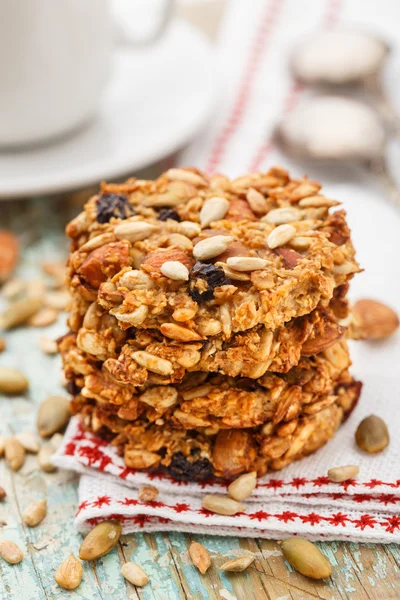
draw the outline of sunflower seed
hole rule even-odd
[[[193,249],[193,254],[196,259],[200,261],[207,260],[221,254],[226,250],[233,238],[231,236],[217,235],[202,240],[197,243]]]
[[[230,484],[228,488],[228,493],[231,498],[239,502],[245,500],[252,493],[256,486],[257,482],[257,475],[255,471],[243,474]]]
[[[179,233],[174,233],[169,236],[168,241],[168,246],[176,246],[191,251],[193,248],[193,244],[191,240],[186,236]]]
[[[50,444],[53,450],[56,451],[60,448],[61,444],[63,443],[64,437],[63,435],[59,433],[55,433],[51,438],[50,440]]]
[[[313,579],[322,579],[330,576],[332,572],[332,568],[328,560],[315,545],[307,540],[300,538],[290,538],[285,540],[281,543],[280,547],[285,558],[290,564],[295,569],[302,574]]]
[[[69,403],[68,397],[60,396],[48,396],[41,404],[38,411],[37,420],[37,425],[39,433],[42,437],[49,437],[55,433],[61,431],[67,424],[70,418]]]
[[[188,170],[181,169],[177,168],[171,168],[165,173],[166,177],[170,180],[175,180],[187,182],[192,184],[196,186],[206,186],[207,182],[201,176],[194,173]]]
[[[253,212],[260,215],[265,215],[268,209],[268,205],[266,200],[262,193],[254,188],[250,188],[247,192],[246,197],[248,203]]]
[[[198,542],[192,542],[189,548],[189,554],[192,561],[195,567],[199,570],[201,574],[205,574],[211,565],[211,560],[210,555],[207,549]]]
[[[34,327],[44,327],[48,326],[52,324],[57,320],[59,312],[53,308],[44,307],[27,320],[27,325]]]
[[[58,353],[58,349],[57,342],[54,340],[46,336],[42,336],[39,342],[40,348],[43,353],[47,355],[54,355]]]
[[[101,557],[108,553],[117,544],[121,534],[122,528],[120,523],[109,521],[105,521],[95,526],[88,534],[83,541],[79,550],[79,557],[81,560],[90,561]]]
[[[23,553],[17,544],[10,540],[2,540],[0,543],[0,555],[4,560],[10,564],[17,564],[21,562],[23,558]]]
[[[328,469],[328,477],[330,481],[335,482],[342,482],[351,479],[355,478],[359,473],[359,467],[355,465],[350,465],[346,466],[339,467]]]
[[[296,229],[292,226],[288,224],[282,224],[273,229],[268,236],[267,241],[269,248],[273,249],[283,245],[290,241],[296,234]]]
[[[201,228],[199,224],[191,221],[182,221],[179,225],[179,227],[180,233],[191,239],[199,235],[201,231]]]
[[[18,471],[23,465],[25,461],[25,449],[19,441],[14,438],[8,438],[5,442],[5,457],[10,466],[13,471]]]
[[[186,266],[181,263],[182,262],[176,261],[166,261],[161,265],[160,270],[163,275],[173,280],[182,281],[187,281],[189,278],[189,272]]]
[[[327,207],[327,208],[339,205],[340,202],[323,197],[325,196],[320,196],[311,196],[301,199],[298,204],[301,207],[307,208],[312,207]]]
[[[248,568],[254,561],[256,557],[248,555],[249,556],[244,556],[230,560],[224,563],[220,568],[220,570],[225,571],[238,572],[242,572]]]
[[[40,445],[38,440],[34,434],[30,432],[21,432],[17,434],[16,433],[15,437],[22,445],[26,451],[32,453],[36,454],[40,449]]]
[[[52,448],[48,447],[42,447],[38,454],[38,460],[39,466],[42,471],[49,472],[54,472],[57,468],[52,464],[51,459],[54,453]]]
[[[24,374],[16,369],[10,367],[6,367],[0,366],[0,392],[8,394],[19,394],[24,392],[28,387],[29,383],[27,379]]]
[[[265,268],[269,262],[261,258],[255,257],[227,257],[227,266],[234,270],[244,272],[249,271],[253,271]]]
[[[294,207],[283,207],[281,208],[273,209],[261,220],[272,224],[279,225],[297,221],[300,221],[302,217],[302,211]]]
[[[22,519],[25,524],[30,527],[35,527],[40,524],[45,517],[47,513],[47,502],[45,498],[36,502],[31,503],[24,511],[22,515]]]
[[[82,565],[78,559],[71,553],[59,566],[55,574],[55,580],[58,585],[63,588],[69,590],[73,590],[77,588],[80,584],[82,579],[83,573],[83,569]]]
[[[217,221],[223,219],[229,209],[230,203],[226,198],[216,196],[211,198],[210,198],[205,201],[200,212],[200,221],[202,228],[204,228],[211,224],[213,221]]]
[[[0,314],[0,329],[10,329],[23,323],[39,310],[43,303],[43,299],[41,297],[27,296],[15,301],[8,306],[4,312]]]
[[[91,238],[85,243],[80,247],[80,251],[85,251],[90,252],[106,244],[111,243],[115,240],[115,236],[113,232],[106,232],[106,233],[95,236]]]
[[[132,354],[132,358],[141,366],[147,369],[152,372],[162,375],[170,375],[173,371],[173,366],[171,362],[165,359],[160,358],[145,351],[137,351]]]
[[[53,291],[45,293],[44,301],[46,306],[58,310],[66,310],[71,299],[69,292],[61,290],[59,291]]]
[[[197,341],[201,341],[202,337],[196,332],[186,327],[172,323],[163,323],[160,327],[161,333],[167,337],[175,340],[184,342]]]
[[[3,296],[9,300],[11,300],[20,295],[26,290],[26,281],[19,279],[15,278],[10,280],[1,288],[1,292]]]
[[[143,240],[150,236],[156,229],[154,225],[144,222],[139,221],[135,222],[128,222],[122,223],[116,226],[114,231],[117,239],[122,240],[127,240],[132,243]]]
[[[214,495],[208,494],[203,497],[202,502],[202,507],[212,512],[223,515],[234,515],[238,513],[245,512],[246,508],[240,503],[226,496],[220,495]]]
[[[126,562],[121,568],[121,572],[124,577],[128,581],[133,585],[140,587],[142,587],[148,583],[149,579],[147,575],[143,569],[138,565],[132,562]]]

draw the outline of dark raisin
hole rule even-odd
[[[192,462],[186,458],[182,452],[178,452],[173,455],[171,463],[168,469],[169,474],[177,480],[185,480],[200,481],[206,479],[211,479],[213,475],[212,465],[207,458],[202,458],[195,460]]]
[[[199,303],[204,301],[211,300],[214,296],[214,289],[223,285],[227,285],[231,284],[231,280],[226,277],[222,267],[207,263],[197,262],[191,270],[189,276],[189,294],[195,302]]]
[[[109,222],[112,217],[123,219],[125,219],[133,215],[134,211],[131,205],[130,205],[126,196],[122,194],[104,193],[97,200],[97,212],[96,221],[103,224]]]
[[[170,208],[164,208],[162,209],[161,209],[158,215],[158,220],[162,221],[166,221],[168,219],[174,220],[178,222],[182,221],[178,213],[174,210]]]
[[[73,380],[67,382],[66,388],[69,394],[70,394],[73,396],[75,396],[79,394],[82,388],[77,385],[76,384]]]

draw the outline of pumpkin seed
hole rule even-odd
[[[69,590],[73,590],[77,588],[80,584],[82,579],[83,573],[83,568],[81,562],[72,554],[61,563],[57,569],[55,576],[55,580],[59,586],[65,589]]]
[[[224,563],[220,568],[220,570],[225,571],[237,572],[241,572],[247,569],[249,565],[253,563],[256,557],[253,556],[249,555],[230,560]]]
[[[192,542],[189,548],[189,554],[192,561],[194,565],[200,572],[203,576],[211,565],[211,559],[208,550],[198,542]]]
[[[10,540],[2,540],[0,543],[0,555],[4,560],[10,564],[17,564],[22,561],[23,557],[23,553],[17,544]]]
[[[149,579],[147,575],[143,569],[138,565],[132,562],[127,562],[122,566],[121,571],[122,575],[133,585],[140,587],[142,587],[148,583]]]
[[[40,405],[37,418],[37,425],[39,433],[42,437],[48,437],[62,430],[67,424],[70,418],[69,403],[68,398],[61,396],[49,396]]]
[[[8,438],[5,442],[5,457],[10,466],[13,471],[18,471],[23,465],[25,461],[25,450],[21,443],[17,439],[13,438]]]
[[[228,493],[230,497],[234,500],[239,502],[245,500],[252,493],[256,486],[257,482],[256,472],[254,471],[252,472],[243,474],[230,484],[228,488]]]
[[[202,502],[202,507],[212,512],[223,515],[234,515],[238,513],[245,512],[246,508],[240,503],[226,496],[218,495],[214,495],[208,494],[203,497]]]
[[[35,527],[42,522],[47,513],[47,502],[45,498],[36,502],[31,503],[25,510],[22,515],[22,519],[25,524],[30,527]]]
[[[0,392],[8,394],[19,394],[24,392],[28,388],[29,384],[28,380],[22,372],[14,368],[8,367],[0,366]]]
[[[90,531],[81,544],[79,552],[79,557],[83,560],[88,561],[95,560],[107,554],[117,544],[122,531],[122,527],[120,523],[105,521],[96,526]]]
[[[356,443],[359,448],[369,453],[378,453],[385,449],[389,443],[389,432],[386,423],[379,417],[375,415],[371,415],[362,420],[357,429],[355,436]]]
[[[280,547],[285,558],[290,564],[295,569],[302,574],[313,579],[322,579],[330,576],[332,572],[332,567],[328,560],[315,545],[307,540],[300,538],[290,538],[285,540],[281,543]]]

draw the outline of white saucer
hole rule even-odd
[[[116,50],[116,71],[97,116],[85,129],[70,138],[61,140],[50,145],[17,152],[0,152],[0,199],[54,193],[83,187],[107,179],[133,174],[138,170],[174,152],[190,140],[204,124],[214,105],[215,91],[215,64],[212,46],[202,33],[183,21],[175,20],[157,46],[138,50]]]

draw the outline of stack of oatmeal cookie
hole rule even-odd
[[[122,184],[102,184],[101,192],[87,203],[83,212],[66,227],[72,244],[67,276],[72,297],[69,331],[59,342],[72,399],[72,410],[90,430],[106,438],[123,455],[127,466],[136,469],[163,469],[175,477],[196,480],[219,476],[230,478],[247,471],[265,472],[279,469],[319,448],[332,436],[358,399],[361,385],[349,373],[350,360],[344,324],[348,311],[346,296],[350,280],[359,270],[343,210],[330,211],[340,203],[322,196],[319,183],[305,179],[291,180],[283,168],[273,168],[269,172],[248,175],[232,180],[222,175],[209,176],[193,169],[171,169],[154,181],[130,180]]]

